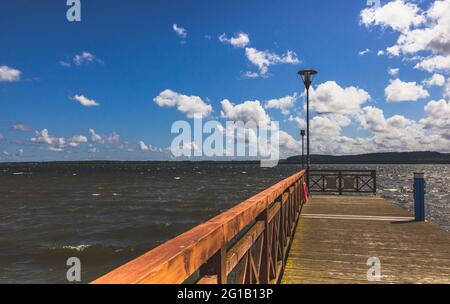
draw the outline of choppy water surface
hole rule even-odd
[[[0,283],[27,282],[35,283],[66,282],[66,259],[73,256],[80,257],[82,264],[82,282],[87,282],[223,211],[297,171],[299,166],[284,165],[271,169],[264,169],[256,165],[240,164],[103,164],[73,164],[0,165]],[[377,169],[379,193],[405,208],[412,210],[412,172],[422,171],[426,173],[427,185],[427,219],[450,232],[450,165],[395,165],[353,166],[319,166],[325,168]]]

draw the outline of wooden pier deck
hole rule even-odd
[[[370,267],[366,265],[368,258],[379,257],[381,264],[381,283],[450,283],[450,233],[426,222],[415,222],[409,212],[377,196],[342,196],[314,195],[303,208],[286,263],[282,283],[288,284],[313,283],[378,283],[367,281],[367,273]]]

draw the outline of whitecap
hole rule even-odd
[[[80,244],[82,245],[73,246],[67,245],[69,246],[64,246],[61,248],[66,249],[75,250],[81,252],[90,247],[92,246],[90,245]]]
[[[97,197],[101,195],[101,194],[96,193],[92,193],[91,196]]]

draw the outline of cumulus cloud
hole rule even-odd
[[[421,85],[419,85],[415,82],[404,82],[397,78],[396,80],[391,80],[389,85],[385,89],[385,96],[388,102],[416,101],[420,99],[428,97],[429,95],[428,91],[424,89]]]
[[[163,152],[163,149],[161,148],[153,147],[153,146],[149,144],[150,145],[145,144],[145,142],[143,141],[139,141],[139,149],[142,151],[159,152]]]
[[[425,57],[415,57],[419,61],[414,68],[425,70],[431,72],[443,71],[450,72],[450,13],[450,0],[437,0],[432,3],[427,10],[422,10],[414,3],[408,3],[402,0],[392,1],[381,7],[365,9],[361,13],[361,23],[368,27],[376,25],[384,27],[389,27],[400,33],[399,34],[396,44],[391,46],[386,49],[389,54],[394,56],[407,55],[412,55],[417,53],[426,51],[431,52],[431,56]]]
[[[372,106],[368,106],[363,108],[357,116],[362,127],[367,130],[377,133],[390,131],[391,129],[395,129],[404,128],[412,124],[414,122],[400,115],[395,115],[387,119],[385,117],[383,110]]]
[[[186,29],[182,27],[177,25],[178,24],[174,24],[173,23],[172,28],[178,36],[179,36],[184,39],[187,38],[187,31]]]
[[[311,121],[311,137],[318,138],[323,138],[336,137],[340,135],[343,127],[347,126],[352,122],[349,118],[343,115],[337,114],[329,114],[327,115],[323,115],[315,116]]]
[[[367,91],[352,86],[345,88],[343,88],[334,81],[327,81],[327,82],[320,84],[316,89],[311,92],[311,110],[321,113],[348,114],[354,114],[358,112],[362,104],[366,103],[371,97]]]
[[[242,32],[234,36],[235,37],[228,38],[225,33],[219,36],[219,41],[223,42],[221,43],[226,43],[231,45],[234,47],[242,48],[245,47],[250,44],[249,34]]]
[[[424,108],[426,115],[420,122],[427,128],[437,129],[439,130],[446,131],[450,130],[450,102],[448,102],[443,99],[436,101],[430,101]]]
[[[35,131],[35,136],[31,138],[31,142],[39,144],[44,144],[49,146],[48,149],[49,151],[58,152],[62,152],[66,146],[66,141],[63,137],[59,137],[51,135],[50,135],[48,130],[47,129],[43,129],[40,131]]]
[[[25,132],[29,132],[32,131],[32,127],[28,125],[22,124],[14,124],[10,127],[14,130],[17,131]]]
[[[88,131],[90,135],[90,139],[92,143],[97,144],[117,145],[121,143],[121,136],[115,132],[110,133],[112,134],[106,135],[101,135],[97,134],[95,130],[91,128]]]
[[[448,77],[447,82],[444,89],[444,93],[443,95],[450,99],[450,77],[449,79]]]
[[[261,105],[260,101],[257,100],[253,101],[246,101],[240,104],[235,105],[227,99],[221,101],[222,110],[220,115],[225,118],[229,119],[233,121],[241,121],[245,123],[249,122],[253,122],[260,126],[267,126],[270,122],[270,118],[264,109]]]
[[[384,27],[390,27],[398,31],[406,31],[412,26],[416,26],[423,23],[425,19],[422,15],[418,14],[420,10],[415,3],[407,3],[402,0],[397,0],[386,3],[384,6],[367,8],[360,12],[360,22],[366,26],[372,26],[374,25]]]
[[[90,99],[82,95],[76,95],[71,98],[80,104],[86,107],[90,107],[99,106],[101,105],[96,101],[92,99]]]
[[[424,84],[429,87],[434,86],[443,86],[445,83],[445,78],[443,75],[435,73],[428,79],[424,80]]]
[[[254,48],[245,48],[245,52],[247,59],[259,69],[259,74],[264,77],[268,75],[268,70],[270,66],[280,64],[298,64],[301,62],[298,58],[296,53],[292,51],[287,51],[284,55],[279,55],[266,50],[262,51],[258,50]]]
[[[161,107],[176,107],[178,111],[186,114],[188,118],[193,118],[197,116],[204,117],[208,116],[212,111],[212,106],[204,102],[200,97],[196,96],[189,96],[178,93],[168,89],[162,92],[156,97],[152,100]]]
[[[14,82],[20,80],[21,72],[21,71],[7,66],[5,65],[1,66],[0,67],[0,82]]]
[[[87,143],[88,141],[87,137],[82,135],[78,135],[71,137],[68,141],[68,145],[71,147],[77,147],[82,143]]]
[[[443,56],[439,55],[435,55],[437,56],[432,56],[424,59],[415,65],[415,68],[424,70],[431,73],[437,71],[439,71],[450,72],[450,55]]]
[[[96,130],[90,128],[89,130],[88,130],[91,136],[91,141],[95,143],[101,143],[102,141],[102,137],[98,134],[94,131]]]
[[[276,109],[280,110],[283,115],[288,115],[290,114],[290,110],[294,105],[298,97],[298,96],[295,92],[293,95],[289,95],[281,98],[268,100],[266,103],[265,108],[268,109]]]

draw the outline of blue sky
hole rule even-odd
[[[256,113],[263,111],[273,120],[279,121],[285,135],[282,144],[285,156],[298,153],[299,142],[298,129],[303,126],[303,86],[296,74],[299,69],[314,68],[320,72],[314,82],[315,98],[313,152],[340,154],[380,151],[434,150],[448,152],[450,144],[449,121],[443,114],[449,114],[450,31],[448,27],[449,1],[382,1],[379,8],[368,6],[365,1],[199,1],[100,1],[81,0],[81,22],[68,22],[66,18],[66,1],[17,1],[0,2],[0,115],[0,161],[107,159],[141,160],[148,159],[170,159],[170,152],[166,150],[175,136],[169,132],[173,121],[188,119],[186,111],[153,101],[166,89],[177,93],[176,98],[199,96],[204,104],[213,108],[204,119],[232,119],[232,113],[224,111],[222,101],[228,99],[236,116],[246,101],[260,101],[247,104]],[[414,40],[418,30],[440,38],[439,47],[432,41],[419,41],[414,47],[399,40],[403,36]],[[265,71],[255,63],[262,55],[277,56]],[[241,33],[248,37],[248,42],[232,45],[231,38],[238,38]],[[288,107],[282,114],[280,98],[291,96]],[[261,54],[252,60],[249,48]],[[274,100],[272,109],[266,105],[268,100]],[[176,33],[174,24],[185,31]],[[440,32],[431,32],[438,25]],[[245,77],[247,72],[255,77]],[[346,109],[351,102],[355,106]]]

